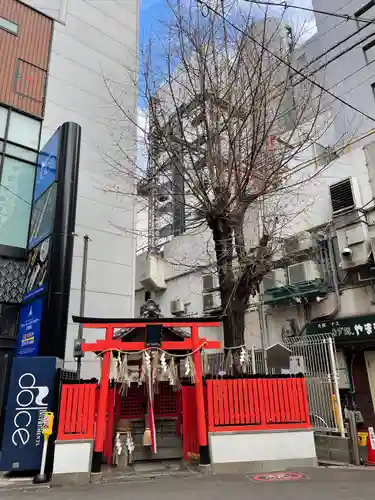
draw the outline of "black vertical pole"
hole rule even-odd
[[[61,130],[61,136],[57,166],[57,192],[51,261],[50,268],[50,279],[47,300],[39,347],[39,356],[55,356],[64,360],[68,318],[73,252],[78,186],[78,179],[81,137],[81,128],[78,124],[69,122],[62,125]]]

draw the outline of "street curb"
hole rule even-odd
[[[47,489],[51,488],[50,484],[38,485],[31,485],[27,486],[18,484],[13,484],[15,485],[3,485],[5,486],[0,485],[0,495],[2,492],[19,491],[37,491],[43,489]]]
[[[365,466],[345,465],[325,465],[321,464],[320,463],[319,468],[330,469],[340,469],[361,471],[365,471],[374,472],[375,470],[375,466]]]

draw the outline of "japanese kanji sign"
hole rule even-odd
[[[375,315],[365,315],[363,316],[356,316],[318,322],[310,323],[306,326],[306,331],[308,335],[321,333],[324,334],[331,334],[338,340],[344,340],[351,341],[367,339],[372,336],[375,340]]]

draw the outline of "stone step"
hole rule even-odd
[[[182,459],[183,454],[182,452],[182,448],[170,447],[157,447],[157,454],[154,456],[152,456],[149,449],[143,447],[135,450],[133,454],[133,460],[136,461],[162,460],[175,459]]]

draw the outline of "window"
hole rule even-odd
[[[19,159],[27,161],[35,164],[37,161],[37,152],[33,151],[17,146],[8,143],[6,146],[6,153],[7,155],[15,157]],[[0,148],[0,153],[1,151],[1,146]]]
[[[32,199],[40,132],[41,122],[33,118],[0,106],[0,244],[21,249],[27,248],[27,240],[29,228]]]
[[[369,64],[374,61],[375,61],[375,40],[373,40],[373,41],[363,47],[363,50],[365,58],[367,64]]]
[[[1,244],[6,245],[23,248],[25,248],[27,243],[27,235],[29,222],[30,208],[24,201],[4,187],[0,185],[0,240]]]
[[[5,30],[12,34],[17,35],[18,33],[18,26],[17,24],[2,17],[0,17],[0,28]]]
[[[34,166],[5,156],[3,166],[1,184],[23,200],[30,206],[32,201],[32,194],[34,182],[35,170]]]
[[[19,58],[16,71],[15,88],[15,92],[41,103],[44,101],[45,86],[46,76],[46,72],[40,68]]]
[[[358,18],[375,19],[375,0],[372,0],[366,4],[360,9],[358,11],[354,13],[354,17]],[[363,22],[357,20],[357,25],[358,29],[362,28],[364,26],[369,23]]]
[[[0,190],[0,244],[24,248],[27,246],[27,239],[31,206],[32,193],[35,171],[35,166],[5,157],[4,159]]]
[[[5,138],[7,119],[8,115],[8,111],[6,108],[2,107],[0,107],[0,138]]]
[[[32,149],[38,149],[39,141],[40,128],[41,122],[33,118],[12,111],[11,114],[8,133],[8,140]]]

